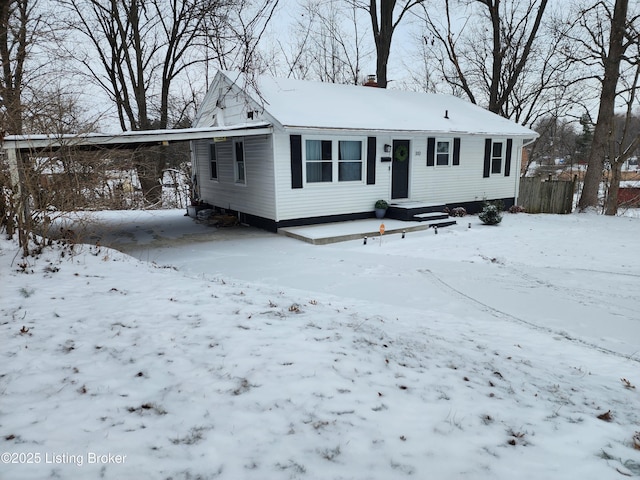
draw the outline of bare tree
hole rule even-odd
[[[557,163],[569,164],[573,162],[573,155],[576,149],[576,139],[577,137],[572,120],[568,117],[560,118],[550,115],[542,118],[535,123],[534,128],[540,136],[536,142],[534,147],[530,153],[528,160],[530,163],[535,161],[538,167],[535,172],[535,176],[544,176],[554,173],[557,169]],[[528,163],[526,170],[530,167]]]
[[[284,58],[286,76],[301,79],[312,79],[331,83],[360,84],[363,78],[362,66],[365,59],[369,57],[373,51],[373,46],[367,45],[366,38],[367,33],[361,30],[360,22],[364,13],[352,4],[334,0],[323,2],[312,0],[304,4],[299,17],[293,28],[294,33],[291,39],[277,40],[279,52]],[[274,74],[278,68],[273,68]]]
[[[616,0],[612,12],[608,2],[597,2],[581,12],[577,24],[582,27],[583,36],[577,36],[572,39],[582,45],[586,53],[583,61],[602,67],[602,76],[598,78],[601,88],[598,115],[588,159],[588,166],[578,206],[581,212],[599,205],[598,194],[606,158],[613,160],[615,156],[615,147],[613,123],[620,71],[626,50],[633,42],[637,42],[637,35],[630,38],[628,29],[631,22],[628,18],[628,0]]]
[[[39,85],[39,80],[45,69],[42,63],[35,59],[34,50],[45,48],[45,42],[51,31],[50,27],[43,19],[45,15],[40,11],[38,0],[5,0],[0,3],[0,110],[0,141],[7,134],[24,134],[24,121],[25,105],[34,103]],[[19,242],[25,256],[29,254],[29,235],[32,229],[32,221],[29,209],[29,191],[25,183],[32,166],[19,155],[9,155],[8,159],[1,159],[0,168],[0,226],[6,227],[8,235],[12,235],[17,227]]]
[[[190,66],[206,60],[203,56],[191,55],[197,45],[202,42],[202,25],[206,15],[215,10],[217,3],[203,0],[59,0],[72,14],[69,18],[69,25],[85,36],[91,48],[84,50],[74,47],[75,56],[85,68],[91,79],[104,90],[115,105],[122,130],[144,130],[169,127],[170,111],[173,104],[171,95],[176,79]],[[139,178],[146,198],[151,205],[160,202],[162,171],[166,160],[164,155],[152,154],[140,159],[138,164],[140,172]]]
[[[267,60],[262,56],[259,46],[267,28],[270,23],[279,4],[279,0],[239,0],[223,4],[219,12],[210,10],[205,20],[204,27],[207,39],[207,60],[213,60],[217,67],[226,70],[238,70],[244,73],[261,73],[267,69]]]
[[[640,79],[640,62],[637,62],[634,69],[635,73],[629,83],[624,80],[626,84],[622,94],[626,96],[626,113],[614,116],[612,123],[615,136],[610,143],[609,163],[610,171],[609,186],[606,198],[605,207],[605,215],[616,215],[618,210],[618,195],[622,173],[622,166],[637,150],[640,145],[640,132],[638,128],[638,118],[634,116],[634,109],[637,105],[636,100],[637,86]],[[636,43],[635,48],[640,50],[640,45]],[[640,55],[636,58],[640,60]]]
[[[422,11],[426,32],[422,40],[427,47],[427,55],[433,59],[433,67],[440,71],[443,79],[454,94],[466,96],[471,102],[485,106],[488,110],[526,125],[533,125],[538,119],[548,115],[561,116],[568,103],[564,96],[574,80],[568,77],[569,66],[561,62],[556,55],[562,37],[559,31],[547,26],[543,40],[540,33],[544,26],[543,19],[547,10],[548,0],[474,0],[463,2],[452,0],[444,0],[444,12],[434,12],[424,6]]]
[[[38,0],[5,0],[0,3],[0,60],[2,67],[0,71],[0,98],[2,105],[1,113],[2,130],[11,134],[23,134],[23,109],[25,84],[32,79],[36,72],[28,70],[28,62],[31,56],[32,49],[43,35],[46,25],[38,8]]]
[[[371,24],[376,50],[376,81],[379,87],[386,88],[388,83],[388,64],[390,55],[393,36],[396,29],[408,12],[418,5],[424,4],[425,0],[380,0],[380,4],[375,0],[348,0],[356,6],[367,11],[370,18]]]

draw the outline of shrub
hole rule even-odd
[[[381,200],[376,201],[375,206],[376,209],[386,209],[388,208],[388,204],[385,200],[379,199]]]
[[[450,215],[453,217],[462,217],[466,216],[467,212],[465,208],[463,207],[455,207],[451,210]]]
[[[493,203],[486,203],[482,211],[479,215],[479,219],[486,225],[496,225],[500,223],[502,219],[502,215],[501,210],[497,204]]]
[[[525,212],[525,208],[521,206],[517,205],[514,205],[510,207],[508,211],[514,214],[521,213]]]

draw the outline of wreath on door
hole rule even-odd
[[[400,145],[396,147],[394,156],[397,161],[402,162],[406,161],[408,157],[408,150],[407,146],[404,145]]]

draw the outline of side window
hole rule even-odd
[[[210,174],[210,178],[216,180],[218,179],[217,152],[215,143],[209,143],[209,152]]]
[[[234,168],[235,182],[239,184],[246,184],[245,173],[245,165],[244,144],[243,140],[234,139]]]
[[[362,166],[363,162],[362,155],[362,141],[339,141],[338,144],[339,149],[338,156],[339,163],[338,166],[338,181],[362,181]]]
[[[502,166],[504,155],[504,146],[503,142],[499,141],[498,142],[494,141],[492,145],[491,162],[491,174],[500,174],[502,170]]]
[[[306,140],[305,144],[306,162],[306,179],[307,183],[332,182],[332,141],[322,140]]]

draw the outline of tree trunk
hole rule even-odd
[[[159,148],[146,148],[139,152],[135,152],[134,163],[144,198],[145,205],[154,207],[161,206],[162,200],[162,178],[165,165],[165,152]]]
[[[389,58],[393,32],[393,12],[396,2],[395,0],[381,0],[380,9],[380,26],[377,35],[374,31],[377,56],[376,69],[377,83],[379,88],[386,88],[388,83],[387,72],[387,67]],[[376,11],[372,10],[370,15],[377,15]]]
[[[621,173],[623,162],[616,161],[611,164],[611,175],[609,189],[606,201],[605,215],[610,215],[614,216],[617,214],[618,206],[618,195],[621,177]]]
[[[597,122],[594,130],[593,139],[588,159],[588,166],[584,181],[582,193],[578,203],[579,210],[584,211],[590,208],[595,208],[599,205],[598,196],[599,188],[605,161],[605,157],[609,151],[609,145],[613,138],[613,122],[615,101],[621,60],[625,50],[624,41],[628,4],[628,0],[616,0],[613,17],[611,21],[611,29],[608,54],[604,61],[604,75]]]

